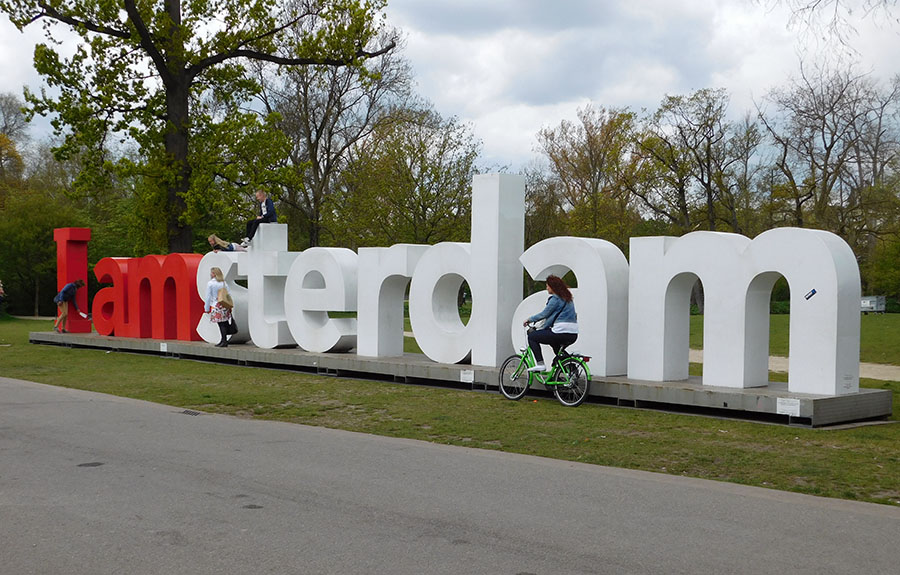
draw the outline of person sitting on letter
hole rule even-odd
[[[265,223],[272,223],[277,222],[277,217],[273,201],[267,197],[266,192],[260,189],[256,191],[256,198],[260,205],[260,214],[256,219],[248,221],[246,225],[246,236],[242,241],[241,245],[246,248],[252,240],[260,224]]]
[[[244,252],[248,250],[243,245],[231,242],[227,242],[223,240],[216,235],[213,234],[208,237],[208,241],[213,250],[217,252],[220,250],[230,252]]]

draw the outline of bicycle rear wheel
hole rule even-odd
[[[574,358],[566,358],[560,366],[560,372],[558,376],[558,381],[563,382],[553,386],[553,392],[559,402],[566,406],[573,407],[580,405],[588,395],[590,380],[585,366],[578,360]]]
[[[523,357],[520,355],[513,355],[506,359],[501,366],[499,373],[499,387],[502,394],[507,398],[511,400],[517,400],[524,396],[528,388],[530,375],[527,371],[527,367],[523,362]]]

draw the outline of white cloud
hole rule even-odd
[[[40,24],[33,24],[27,27],[21,32],[10,22],[6,14],[0,14],[0,92],[13,94],[22,98],[25,88],[36,94],[40,94],[42,89],[53,95],[54,90],[46,87],[33,65],[34,48],[38,44],[47,42],[43,29]],[[65,42],[54,47],[63,57],[74,54],[77,36],[62,26],[54,26],[54,36]],[[50,118],[38,117],[33,119],[28,129],[33,145],[37,141],[47,139],[52,133]]]
[[[35,44],[43,39],[43,34],[40,28],[35,26],[28,27],[23,33],[16,29],[5,14],[0,14],[0,77],[3,81],[0,85],[0,91],[21,94],[24,85],[34,89],[40,87],[40,78],[31,64],[33,56],[33,49]]]
[[[481,164],[491,168],[507,167],[516,170],[521,169],[533,154],[537,141],[537,133],[541,128],[554,126],[563,119],[575,121],[577,109],[588,105],[588,100],[576,100],[541,106],[531,106],[520,104],[499,107],[480,116],[478,123],[475,127],[475,133],[482,140],[484,147]]]
[[[772,9],[770,3],[739,0],[643,0],[639,2],[616,2],[592,0],[563,0],[553,3],[542,0],[390,0],[387,20],[408,35],[405,55],[413,65],[420,94],[432,101],[442,116],[455,116],[473,125],[476,136],[484,141],[484,163],[519,169],[532,159],[537,130],[575,117],[576,110],[590,102],[606,107],[655,108],[665,95],[684,94],[703,88],[726,88],[731,95],[731,113],[739,118],[775,86],[783,85],[798,69],[799,55],[815,59],[822,48],[810,43],[816,38],[788,28],[789,13],[783,6]],[[900,23],[863,19],[855,23],[859,33],[850,39],[857,51],[857,68],[885,81],[899,73],[895,55],[900,51]],[[20,93],[24,84],[37,91],[42,83],[30,64],[34,43],[42,38],[38,25],[23,35],[0,15],[0,90]]]
[[[411,35],[406,53],[417,73],[420,91],[445,115],[455,115],[472,123],[483,142],[486,162],[520,168],[532,158],[536,132],[542,127],[574,118],[576,110],[590,101],[605,107],[655,108],[665,95],[684,94],[703,88],[726,88],[731,95],[731,112],[735,119],[754,109],[754,103],[797,72],[800,54],[807,59],[819,57],[808,36],[788,27],[789,15],[787,8],[742,0],[649,0],[638,2],[547,2],[502,0],[498,2],[393,0],[388,7],[388,18]],[[859,66],[886,80],[898,72],[893,56],[900,48],[900,26],[879,26],[871,20],[860,20],[854,45],[858,50]]]

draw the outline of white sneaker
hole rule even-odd
[[[245,248],[249,247],[249,242],[250,242],[249,238],[243,238],[241,241],[240,245]]]
[[[528,369],[527,368],[527,372],[544,372],[546,369],[544,364],[543,363],[539,363],[532,367]]]

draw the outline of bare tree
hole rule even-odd
[[[849,37],[856,33],[855,21],[865,18],[897,24],[899,19],[894,15],[898,0],[760,0],[762,4],[775,5],[786,5],[791,11],[790,25],[796,27],[804,34],[826,35],[837,40],[840,45],[849,47]]]
[[[885,90],[869,76],[856,74],[848,67],[841,70],[803,70],[800,77],[787,87],[769,94],[768,101],[775,109],[759,113],[771,144],[779,151],[774,163],[779,176],[772,186],[772,205],[786,201],[791,203],[791,225],[820,227],[841,235],[862,259],[871,250],[874,237],[897,233],[897,195],[894,186],[897,162],[900,157],[900,127],[897,122],[900,111],[900,87],[896,78]]]
[[[741,124],[733,124],[727,120],[729,97],[724,89],[704,89],[685,96],[666,96],[657,111],[645,118],[634,148],[633,166],[627,182],[630,193],[640,199],[644,208],[674,225],[678,231],[685,232],[704,225],[708,230],[716,230],[723,221],[733,232],[744,232],[744,216],[750,211],[752,179],[756,172],[755,154],[759,144],[758,128],[748,118]]]
[[[4,135],[12,141],[21,143],[25,139],[27,126],[25,116],[23,112],[24,103],[19,97],[12,93],[0,93],[0,134]]]
[[[866,102],[866,114],[859,116],[857,122],[850,126],[850,131],[854,133],[854,146],[851,160],[852,166],[844,177],[857,189],[882,185],[888,173],[889,167],[900,155],[900,136],[896,129],[897,114],[900,113],[900,76],[896,76],[885,90],[880,90],[873,82],[863,87],[863,97]]]
[[[730,128],[726,120],[726,115],[729,99],[727,92],[723,89],[714,90],[704,89],[687,96],[668,96],[664,101],[658,113],[673,131],[674,143],[687,153],[691,160],[690,165],[693,177],[703,193],[705,203],[707,228],[711,230],[717,229],[716,204],[719,196],[717,184],[721,186],[724,173],[735,159],[727,155],[727,140]]]
[[[716,156],[717,161],[714,179],[718,197],[721,216],[729,226],[733,232],[748,235],[753,235],[764,230],[757,223],[756,210],[759,204],[755,183],[762,167],[756,156],[762,142],[762,134],[755,119],[748,112],[740,122],[731,125],[725,154]]]
[[[335,191],[339,174],[347,167],[351,147],[368,137],[380,124],[390,120],[390,109],[405,105],[411,94],[411,72],[408,62],[393,50],[379,59],[369,60],[362,68],[323,66],[296,68],[278,78],[266,78],[263,100],[268,110],[280,114],[279,127],[290,140],[290,152],[281,164],[287,174],[281,181],[280,205],[292,226],[293,242],[311,247],[321,244],[323,217],[328,199]],[[387,30],[380,41],[392,42],[399,34],[394,30]]]
[[[778,153],[775,163],[784,178],[783,191],[791,198],[793,213],[793,224],[797,226],[812,225],[829,228],[829,210],[837,193],[843,193],[841,178],[848,166],[859,143],[860,133],[854,127],[860,125],[868,111],[865,94],[867,80],[847,70],[836,72],[817,69],[812,73],[801,67],[801,75],[786,88],[773,91],[767,98],[775,107],[775,113],[760,113],[760,118]]]

